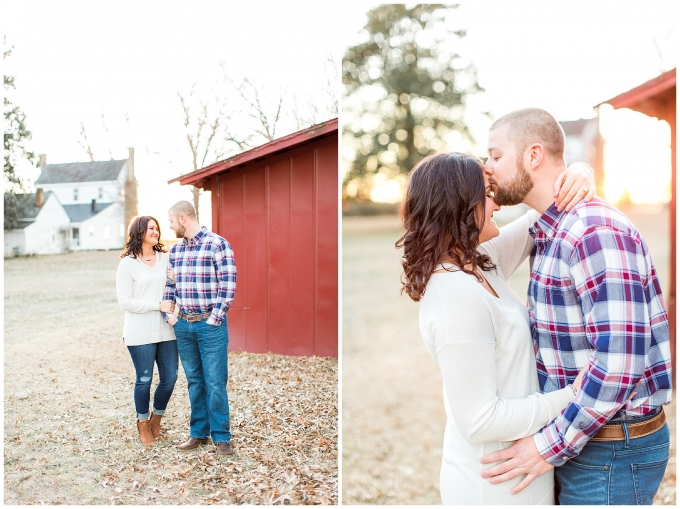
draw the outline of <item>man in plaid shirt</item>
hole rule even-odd
[[[481,474],[495,484],[527,474],[510,492],[516,493],[555,466],[556,497],[561,505],[620,504],[651,504],[663,476],[669,454],[669,435],[662,406],[671,400],[671,374],[669,330],[660,284],[646,243],[626,216],[602,199],[576,203],[589,189],[581,189],[573,199],[570,213],[555,208],[553,190],[557,175],[567,166],[564,157],[565,136],[558,122],[542,109],[524,109],[502,116],[491,126],[486,167],[498,205],[513,205],[523,202],[543,214],[528,232],[536,241],[528,293],[528,302],[540,387],[545,393],[569,386],[583,367],[587,365],[581,388],[559,417],[533,436],[523,438],[513,446],[483,458],[482,463],[504,461]]]
[[[217,448],[217,454],[232,454],[229,403],[226,389],[228,376],[228,345],[227,312],[234,298],[237,274],[232,248],[225,239],[199,225],[193,205],[186,201],[179,201],[169,211],[170,227],[182,241],[172,247],[169,254],[169,262],[174,274],[174,281],[168,279],[163,299],[177,302],[180,316],[164,314],[166,321],[174,327],[180,359],[187,378],[191,406],[190,437],[186,442],[177,447],[182,450],[192,450],[207,442],[209,435]]]

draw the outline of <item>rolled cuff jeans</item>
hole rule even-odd
[[[127,347],[133,362],[136,373],[136,378],[134,386],[134,398],[137,415],[139,419],[149,419],[149,403],[153,372],[155,362],[158,367],[159,381],[154,394],[153,410],[156,415],[163,415],[172,394],[178,373],[178,359],[177,342],[173,340]]]
[[[177,320],[174,329],[180,358],[187,380],[191,408],[190,427],[190,436],[201,439],[211,436],[213,443],[231,441],[229,404],[227,391],[228,369],[228,332],[226,317],[219,326],[208,325],[205,320],[190,323],[182,319]]]
[[[588,442],[580,454],[555,469],[556,499],[560,505],[652,505],[654,497],[663,478],[670,452],[670,438],[667,423],[662,428],[648,436],[620,441],[598,442]],[[628,424],[641,421],[645,417],[628,419]]]

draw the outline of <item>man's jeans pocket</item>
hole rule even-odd
[[[608,494],[610,482],[611,468],[607,465],[591,465],[578,462],[578,457],[568,461],[556,471],[560,505],[583,504],[583,500],[589,500],[592,505],[606,505],[608,501]],[[567,479],[567,482],[559,482],[560,479]]]
[[[659,448],[658,453],[661,458],[660,460],[636,464],[631,465],[637,503],[641,505],[651,505],[659,486],[659,479],[662,479],[669,459],[669,444],[664,448]]]
[[[656,494],[669,459],[669,435],[668,426],[664,425],[661,429],[650,435],[631,440],[628,444],[624,441],[606,442],[591,442],[584,447],[580,454],[555,470],[555,482],[559,505],[651,505]]]

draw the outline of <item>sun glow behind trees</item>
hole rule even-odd
[[[558,120],[571,121],[594,116],[593,106],[645,82],[674,67],[677,57],[677,3],[670,0],[650,0],[646,2],[619,2],[613,11],[609,4],[576,0],[566,3],[543,2],[539,0],[523,0],[521,4],[499,0],[482,2],[463,1],[443,25],[447,31],[466,29],[466,36],[455,41],[454,50],[476,66],[480,85],[486,92],[466,96],[464,122],[476,142],[470,143],[454,130],[447,136],[434,138],[440,147],[423,146],[433,151],[460,151],[482,156],[486,155],[486,136],[493,119],[513,110],[528,107],[539,107],[551,112]],[[606,167],[610,177],[605,197],[612,201],[622,197],[635,203],[667,201],[669,165],[666,145],[642,144],[639,137],[621,143],[621,150],[637,147],[643,156],[642,171],[649,179],[643,183],[635,183],[635,178],[621,175],[634,170],[623,170],[638,154],[618,157],[616,136],[612,135],[605,150]],[[364,157],[360,151],[375,143],[381,151],[389,151],[389,144],[380,146],[377,133],[372,140],[359,136],[343,137],[342,177],[346,187],[343,193],[343,201],[362,197],[378,201],[399,202],[397,187],[404,189],[400,180],[379,167],[372,172],[367,166],[363,173],[373,179],[375,188],[363,193],[360,182],[352,182],[356,177],[348,171]],[[348,15],[343,39],[349,47],[366,41],[364,27],[370,6],[350,1],[345,10]],[[389,118],[389,113],[376,109],[361,114],[382,115],[381,119]],[[356,127],[343,115],[345,132]],[[348,109],[355,110],[354,98],[344,98]],[[622,194],[625,186],[635,187],[634,193]],[[423,124],[421,133],[428,136],[433,133]],[[412,100],[410,105],[417,108],[417,100]],[[398,138],[389,141],[401,144]]]

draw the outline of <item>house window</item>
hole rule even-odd
[[[91,225],[89,227],[89,236],[92,237],[94,236],[94,227],[95,226]]]
[[[104,239],[109,239],[110,237],[110,228],[108,224],[106,224],[104,228]]]
[[[55,232],[54,227],[51,227],[51,231],[52,243],[56,242],[55,241]]]
[[[103,199],[103,189],[104,188],[100,187],[98,189],[98,198],[99,200]]]
[[[72,231],[72,245],[75,247],[79,247],[79,228],[73,228]]]
[[[78,200],[78,189],[76,188],[74,188],[73,193],[73,200],[76,201]]]

